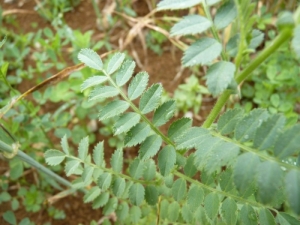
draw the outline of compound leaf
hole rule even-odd
[[[126,111],[129,107],[129,103],[125,102],[127,101],[119,100],[115,100],[111,102],[110,102],[100,110],[99,116],[99,120],[104,120],[121,114]]]
[[[220,117],[217,124],[218,130],[222,135],[226,135],[229,134],[234,131],[236,125],[241,119],[243,114],[243,110],[238,108],[234,109],[231,109],[226,112],[220,116]]]
[[[104,151],[103,142],[99,142],[94,148],[93,153],[93,160],[95,164],[99,167],[102,167],[104,163],[105,166],[104,155]]]
[[[118,209],[117,207],[116,213],[118,220],[122,221],[126,219],[129,213],[129,207],[127,203],[125,202],[121,202],[123,203],[119,204]]]
[[[134,179],[138,179],[142,177],[143,173],[143,165],[145,163],[138,158],[135,158],[132,162],[129,167],[129,172],[130,176],[134,178]]]
[[[300,200],[299,202],[300,196],[300,172],[296,170],[290,170],[286,176],[285,181],[286,192],[288,201],[290,206],[294,212],[298,215],[300,215]]]
[[[81,86],[81,92],[82,92],[88,88],[101,84],[108,80],[109,79],[105,76],[93,76],[85,80]]]
[[[206,76],[207,77],[206,84],[207,85],[210,92],[211,93],[215,96],[221,94],[224,90],[228,88],[234,78],[234,74],[236,69],[234,64],[230,62],[222,61],[221,61],[212,65],[208,70]]]
[[[184,172],[187,176],[192,177],[196,174],[197,170],[197,169],[194,164],[194,154],[190,154],[187,159],[186,162],[186,163],[183,168]]]
[[[150,159],[146,161],[145,160],[144,165],[143,178],[148,181],[149,181],[155,178],[156,174],[156,167],[155,162],[151,159]]]
[[[191,185],[187,195],[187,203],[189,206],[191,210],[196,211],[197,208],[202,204],[204,197],[204,192],[202,188],[195,185]]]
[[[84,196],[84,202],[87,203],[92,201],[97,197],[99,196],[101,191],[99,187],[95,186],[96,187],[93,187],[89,190],[87,192]]]
[[[140,121],[140,115],[136,113],[132,112],[128,112],[119,117],[114,126],[114,135],[117,135],[126,132],[132,128],[134,126]]]
[[[86,158],[88,154],[89,144],[89,138],[88,136],[84,138],[80,141],[78,148],[78,154],[79,158],[83,161],[85,161]]]
[[[153,124],[158,127],[159,126],[163,125],[167,122],[168,122],[171,117],[173,116],[176,109],[176,104],[174,100],[170,100],[165,102],[156,109],[153,118]]]
[[[254,210],[250,205],[246,204],[242,207],[242,208],[240,212],[240,218],[241,224],[246,225],[258,225],[257,216]]]
[[[101,86],[93,89],[89,95],[89,101],[100,99],[104,99],[106,98],[113,97],[119,94],[119,90],[114,87],[110,86]]]
[[[128,88],[128,96],[130,100],[133,100],[139,97],[144,91],[146,89],[149,78],[149,75],[145,72],[139,72],[131,81]]]
[[[278,213],[276,218],[280,225],[297,225],[299,224],[299,220],[298,220],[290,215],[286,213],[282,212],[280,212]]]
[[[92,209],[96,209],[102,207],[106,204],[107,204],[107,203],[109,199],[109,193],[107,192],[102,192],[98,197],[94,199],[92,207],[94,208]]]
[[[262,208],[261,208],[258,213],[259,217],[259,220],[260,224],[269,225],[276,225],[275,220],[272,214],[268,209]]]
[[[254,29],[252,32],[252,35],[250,43],[248,47],[248,48],[252,49],[256,49],[262,42],[264,39],[264,33],[258,30]]]
[[[66,156],[65,153],[62,152],[58,150],[50,149],[51,150],[47,150],[45,154],[45,158],[47,163],[48,164],[52,166],[58,165],[64,160]]]
[[[157,108],[158,104],[159,104],[162,92],[162,85],[160,84],[154,84],[142,95],[139,104],[139,108],[143,114],[149,113],[150,112]]]
[[[101,71],[103,68],[103,64],[101,59],[99,55],[94,51],[86,48],[87,49],[83,49],[79,52],[78,57],[79,60],[89,67],[94,69],[99,70]]]
[[[112,179],[112,175],[109,173],[105,173],[107,172],[103,173],[99,176],[97,184],[98,184],[98,185],[102,190],[103,191],[107,190],[110,187]]]
[[[174,140],[180,136],[190,128],[192,124],[192,120],[189,118],[182,118],[177,120],[171,124],[168,130],[168,137],[174,141]]]
[[[113,74],[121,65],[125,58],[125,54],[123,53],[117,53],[113,55],[109,62],[107,66],[107,70],[106,70],[108,74],[109,75]]]
[[[206,65],[210,63],[220,55],[222,49],[222,45],[219,42],[212,38],[201,38],[201,39],[192,44],[184,53],[184,55],[182,59],[182,62],[185,67],[197,65]]]
[[[116,82],[118,86],[122,86],[129,81],[129,80],[132,76],[134,71],[134,69],[136,65],[134,61],[130,60],[126,60],[121,66],[119,70],[117,71],[116,76]]]
[[[120,148],[116,150],[113,154],[111,158],[111,166],[113,169],[115,171],[119,173],[122,171],[123,165],[123,150]]]
[[[80,161],[73,159],[71,160],[66,163],[65,170],[66,175],[69,176],[73,174],[74,174],[74,173],[79,166],[80,165]]]
[[[300,25],[297,25],[295,29],[294,30],[294,36],[292,40],[292,46],[295,52],[299,59],[300,57]]]
[[[145,191],[145,198],[146,202],[150,205],[156,205],[156,204],[158,201],[158,193],[157,188],[153,185],[148,185],[150,186],[146,186]]]
[[[116,179],[113,184],[112,189],[113,192],[116,197],[121,197],[123,194],[125,190],[126,184],[125,179],[120,177],[116,178]]]
[[[181,136],[175,140],[176,144],[177,144],[176,149],[190,149],[195,147],[201,144],[203,140],[203,137],[207,136],[210,133],[206,129],[198,127],[191,127]]]
[[[94,167],[87,165],[84,169],[82,175],[83,184],[84,183],[88,183],[90,182],[94,171]]]
[[[214,23],[217,29],[222,29],[226,27],[236,18],[237,14],[237,10],[233,1],[228,1],[219,8],[216,14],[214,21]]]
[[[170,204],[169,203],[168,212],[168,220],[173,221],[171,222],[175,222],[177,221],[180,214],[180,206],[178,202],[175,201],[173,202]]]
[[[145,194],[145,190],[142,184],[138,183],[136,183],[132,185],[129,189],[129,198],[132,204],[139,206],[143,202]]]
[[[175,200],[178,201],[179,201],[186,197],[185,196],[187,191],[187,187],[186,182],[184,179],[180,178],[178,179],[173,183],[172,190],[172,195]]]
[[[205,197],[204,202],[204,208],[209,219],[213,221],[216,217],[218,213],[220,202],[218,195],[215,193],[210,193]]]
[[[193,213],[190,208],[187,204],[185,204],[182,206],[181,213],[184,220],[185,221],[189,224],[191,224],[193,220]]]
[[[155,135],[148,136],[145,141],[141,144],[141,146],[139,150],[139,157],[143,160],[147,159],[154,156],[158,151],[159,150],[162,143],[162,139],[159,135],[153,134]]]
[[[114,212],[118,205],[118,199],[115,197],[112,198],[111,197],[103,209],[103,213],[105,216],[109,215]]]
[[[61,140],[61,144],[62,148],[66,155],[67,155],[71,154],[69,152],[69,148],[67,139],[67,135],[64,135],[62,139]]]
[[[173,146],[167,145],[169,146],[165,146],[160,152],[158,156],[158,165],[160,172],[163,176],[167,176],[171,171],[174,167],[176,160],[176,152]]]
[[[225,223],[230,225],[231,224],[236,224],[237,220],[237,206],[236,202],[232,199],[231,198],[227,198],[222,204],[221,209],[221,215]]]
[[[140,207],[136,206],[132,206],[129,211],[130,217],[130,221],[131,219],[132,224],[138,224],[138,222],[140,219],[142,215],[142,211],[141,211]]]
[[[189,8],[202,2],[202,0],[163,0],[158,3],[157,8],[159,10],[175,10],[180,9]]]
[[[211,27],[212,23],[211,21],[204,17],[197,15],[190,15],[183,17],[183,19],[177,23],[172,27],[170,32],[171,34],[171,36],[180,35],[187,35],[201,33],[207,30],[207,29]]]
[[[129,147],[134,146],[144,141],[147,137],[151,129],[148,124],[147,124],[143,122],[141,123],[139,123],[135,126],[130,129],[126,135],[124,141],[126,147]]]

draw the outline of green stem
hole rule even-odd
[[[29,156],[20,150],[18,150],[16,154],[16,156],[33,167],[49,176],[57,181],[62,184],[68,187],[72,188],[72,184],[70,182],[63,178],[59,176]],[[0,140],[0,151],[2,151],[9,154],[14,154],[14,152],[12,146],[9,145]]]
[[[291,28],[286,28],[286,29],[280,32],[280,33],[269,46],[264,49],[250,64],[237,76],[236,81],[240,85],[251,73],[253,71],[261,64],[272,54],[285,42],[291,38],[293,29]],[[209,128],[211,125],[215,120],[220,113],[223,107],[226,103],[229,97],[230,97],[231,92],[230,90],[226,90],[222,94],[217,101],[217,102],[207,118],[203,124],[202,127],[207,128]]]

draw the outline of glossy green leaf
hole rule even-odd
[[[181,178],[177,179],[173,184],[172,189],[172,194],[173,198],[177,201],[179,201],[185,198],[185,197],[187,190],[187,185],[185,180]]]
[[[104,120],[121,114],[125,112],[129,107],[129,103],[125,102],[127,101],[119,100],[115,100],[110,102],[101,109],[99,115],[99,120]]]
[[[229,24],[233,22],[237,15],[237,10],[233,1],[227,1],[219,8],[214,19],[214,23],[217,29],[222,29],[228,26]]]
[[[229,87],[229,86],[234,78],[234,74],[236,69],[234,64],[230,62],[222,61],[221,61],[214,64],[210,67],[209,68],[206,74],[206,79],[207,77],[206,84],[207,86],[209,91],[215,96],[219,95],[220,94]]]
[[[89,146],[89,138],[88,136],[82,139],[81,140],[78,146],[78,156],[82,161],[86,161],[85,160],[88,154]]]
[[[141,97],[139,104],[139,108],[143,114],[146,114],[152,111],[157,108],[158,104],[159,105],[162,92],[163,89],[161,84],[153,84],[146,92],[145,91]]]
[[[173,122],[170,126],[168,130],[168,137],[173,140],[174,140],[180,136],[187,131],[189,127],[190,128],[192,124],[192,120],[189,118],[182,118]]]
[[[130,100],[133,100],[137,98],[143,93],[147,86],[149,78],[149,75],[145,72],[139,72],[131,81],[128,88],[128,96]]]
[[[145,141],[141,144],[141,146],[139,150],[139,157],[143,160],[147,159],[154,156],[159,150],[162,143],[162,139],[159,135],[153,134],[155,135],[148,136]]]
[[[81,86],[81,92],[82,92],[88,88],[95,86],[96,86],[103,83],[109,79],[105,76],[92,76],[85,80]]]
[[[122,171],[123,165],[123,150],[120,148],[116,150],[113,154],[111,158],[110,163],[112,168],[115,172],[120,173]]]
[[[216,217],[217,217],[220,204],[220,202],[219,198],[217,194],[212,192],[207,195],[204,200],[204,208],[209,219],[213,221]]]
[[[189,8],[202,2],[202,0],[163,0],[158,3],[157,8],[159,10],[175,10],[180,9]]]
[[[300,215],[300,200],[299,202],[300,196],[300,174],[299,170],[293,170],[289,171],[285,178],[285,186],[287,198],[289,204],[292,210],[298,215]]]
[[[122,86],[129,81],[129,80],[132,76],[134,71],[134,69],[136,65],[134,61],[130,60],[125,60],[123,64],[121,66],[119,70],[117,71],[116,76],[116,82],[118,86]]]
[[[123,53],[115,53],[109,61],[108,66],[107,64],[107,68],[106,70],[108,74],[109,75],[113,74],[121,65],[125,58],[125,54]]]
[[[251,195],[255,190],[253,190],[254,188],[253,184],[255,183],[254,179],[256,175],[256,169],[258,166],[260,162],[259,157],[251,153],[245,153],[241,155],[237,158],[236,166],[235,164],[233,172],[234,183],[237,189],[240,193],[242,195],[246,197],[245,195],[250,192]]]
[[[145,190],[142,184],[138,183],[136,183],[132,185],[129,190],[129,198],[132,204],[137,205],[137,206],[141,205],[144,200],[145,192]]]
[[[217,41],[214,39],[205,37],[200,39],[191,45],[184,53],[184,55],[182,59],[182,62],[185,67],[197,65],[207,65],[209,64],[220,55],[222,49],[222,45]]]
[[[84,196],[84,203],[87,203],[92,201],[97,197],[99,196],[101,191],[99,187],[95,186],[96,187],[93,187],[87,191],[87,192]]]
[[[112,175],[110,173],[104,172],[106,173],[102,173],[99,177],[97,183],[99,187],[100,187],[102,191],[106,191],[110,186],[112,181]]]
[[[140,121],[140,115],[136,113],[132,112],[128,112],[120,116],[116,122],[114,126],[114,135],[117,135],[126,132],[132,128],[134,126]]]
[[[67,155],[71,154],[69,152],[69,147],[67,139],[67,135],[64,135],[62,139],[61,138],[61,143],[62,149],[66,155]]]
[[[222,135],[226,135],[232,133],[234,130],[236,125],[241,119],[243,115],[243,110],[238,108],[234,109],[231,109],[227,111],[223,114],[220,117],[217,124],[218,130]]]
[[[119,94],[118,88],[117,90],[115,87],[109,86],[101,86],[93,89],[89,95],[89,101],[91,101],[99,99],[103,99],[116,96]]]
[[[99,167],[102,167],[105,162],[104,159],[104,146],[103,148],[104,143],[103,142],[99,142],[94,148],[93,153],[93,160],[95,164]]]
[[[160,172],[163,176],[167,176],[171,171],[174,167],[176,160],[176,152],[173,146],[167,145],[169,146],[165,146],[160,152],[158,156],[158,165]]]
[[[116,211],[116,213],[118,220],[123,221],[121,220],[125,220],[128,217],[129,213],[129,207],[127,203],[125,202],[121,202],[123,203],[120,203]]]
[[[78,59],[83,63],[89,67],[98,70],[102,70],[103,68],[103,64],[101,59],[99,55],[94,51],[86,48],[81,50],[78,55]]]
[[[191,128],[190,128],[181,136],[175,140],[176,144],[177,144],[176,149],[190,149],[198,146],[202,143],[203,139],[203,137],[207,136],[209,134],[208,130],[205,129],[200,127],[193,127]]]
[[[173,116],[176,109],[176,104],[174,100],[170,100],[165,102],[156,109],[154,113],[153,120],[153,124],[158,127],[159,126],[163,125],[170,120]]]
[[[80,163],[80,161],[73,159],[71,160],[66,163],[65,170],[66,175],[69,176],[73,174],[74,174],[75,170],[79,167]]]
[[[143,173],[143,164],[145,163],[138,158],[135,158],[132,162],[129,167],[129,173],[132,178],[137,179],[141,178]]]
[[[297,25],[295,29],[294,30],[294,35],[292,41],[292,47],[296,54],[299,59],[300,57],[300,25]]]
[[[109,193],[107,192],[102,192],[99,196],[94,199],[92,207],[94,208],[92,209],[96,209],[102,207],[106,204],[107,204],[107,203],[109,199]]]
[[[125,179],[120,177],[118,177],[113,183],[112,190],[115,196],[117,197],[121,197],[123,194],[125,190],[126,184]]]
[[[241,224],[246,225],[258,225],[257,216],[254,210],[250,205],[246,204],[242,207],[242,208],[240,212],[240,220]]]
[[[44,156],[45,156],[45,159],[47,163],[48,164],[52,166],[58,165],[64,160],[66,156],[65,153],[64,153],[60,151],[51,149],[52,150],[47,150]]]
[[[196,211],[197,208],[202,204],[204,197],[204,192],[202,188],[195,185],[191,185],[187,195],[187,203],[189,206],[191,210]]]
[[[145,198],[146,202],[150,205],[156,205],[158,201],[158,193],[157,188],[153,185],[148,185],[150,186],[146,186],[145,191]]]
[[[224,222],[229,225],[234,224],[236,224],[237,220],[237,206],[236,202],[232,199],[231,198],[227,198],[222,204],[221,209],[221,215]]]
[[[175,222],[177,221],[180,214],[180,206],[178,202],[175,201],[173,202],[170,204],[169,203],[168,212],[168,220],[173,221],[171,222]]]
[[[280,131],[284,126],[285,122],[285,118],[284,116],[279,114],[275,114],[270,117],[265,121],[262,124],[256,131],[253,144],[255,148],[257,148],[261,150],[264,150],[274,146],[276,140],[278,136]]]
[[[103,209],[103,211],[102,211],[105,216],[109,215],[114,212],[118,205],[118,199],[115,197],[112,198],[111,197]]]
[[[204,17],[197,15],[190,15],[183,17],[183,19],[177,23],[172,27],[170,32],[171,34],[171,36],[182,35],[199,34],[205,31],[211,27],[212,23],[211,21]]]
[[[275,220],[272,214],[269,210],[265,208],[261,208],[258,213],[259,217],[259,220],[260,224],[269,225],[276,225]]]
[[[276,142],[274,147],[274,151],[275,155],[281,159],[283,159],[294,154],[295,154],[299,153],[300,149],[299,143],[300,131],[300,125],[298,124],[294,126],[285,131],[279,135]]]
[[[124,140],[124,143],[126,147],[130,147],[139,144],[145,140],[150,132],[151,129],[148,124],[147,124],[143,122],[141,123],[139,123],[135,126],[130,129],[127,133]]]

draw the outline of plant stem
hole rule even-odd
[[[72,184],[70,182],[56,174],[26,154],[20,150],[18,150],[16,156],[22,160],[35,168],[40,171],[44,173],[57,181],[62,184],[68,187],[72,188]],[[0,151],[7,152],[5,153],[13,154],[14,152],[12,146],[9,145],[0,140]]]
[[[250,64],[237,76],[236,81],[240,85],[251,73],[253,71],[261,64],[272,54],[285,42],[291,38],[293,29],[291,28],[287,28],[283,30],[280,33],[269,46],[264,49]],[[223,94],[218,98],[217,102],[205,121],[202,126],[204,128],[209,128],[211,125],[215,120],[221,111],[230,96],[231,92],[230,90],[227,90],[223,92]]]

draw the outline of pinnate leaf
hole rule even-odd
[[[94,167],[90,166],[86,166],[84,169],[84,170],[82,174],[82,179],[84,183],[88,183],[90,182],[94,171]]]
[[[129,213],[129,207],[127,203],[125,202],[121,202],[123,203],[119,204],[118,209],[117,207],[116,213],[118,220],[120,220],[121,221],[126,219]]]
[[[106,204],[107,204],[107,203],[109,199],[109,193],[107,192],[102,192],[99,196],[94,199],[93,204],[93,209],[96,209],[102,207]]]
[[[126,111],[129,107],[129,103],[125,102],[127,101],[119,100],[115,100],[111,102],[110,102],[105,106],[102,108],[99,114],[99,120],[104,120],[121,114]]]
[[[132,128],[134,126],[140,121],[140,115],[136,113],[132,112],[128,112],[119,117],[119,118],[116,122],[114,126],[114,135],[117,135],[126,132]]]
[[[235,18],[237,14],[237,10],[233,1],[228,1],[219,8],[216,14],[214,21],[215,25],[217,29],[222,29],[228,26]]]
[[[130,221],[131,219],[132,224],[138,224],[139,221],[142,215],[142,211],[141,211],[140,207],[134,205],[134,206],[131,207],[129,211],[130,217]]]
[[[163,0],[158,3],[157,8],[159,10],[167,10],[165,9],[174,10],[188,8],[189,8],[202,2],[202,0]]]
[[[102,70],[103,68],[103,64],[101,59],[99,55],[94,51],[90,49],[83,49],[79,52],[78,57],[78,59],[86,65],[91,68],[98,70]]]
[[[82,92],[88,88],[101,84],[108,80],[109,79],[105,76],[93,76],[85,80],[81,86],[81,92]]]
[[[148,136],[144,142],[141,145],[139,152],[139,157],[143,160],[147,159],[154,156],[158,151],[159,150],[162,143],[162,139],[159,135],[153,134],[155,135]]]
[[[97,197],[99,196],[101,191],[99,187],[95,186],[96,187],[93,187],[89,190],[88,191],[84,196],[84,202],[87,203],[92,201]]]
[[[144,141],[147,137],[151,129],[148,124],[144,123],[139,123],[135,126],[130,129],[126,135],[124,140],[125,146],[129,147],[134,146]]]
[[[153,123],[155,126],[159,126],[163,125],[167,122],[168,122],[171,117],[173,116],[176,109],[176,104],[174,100],[170,100],[170,101],[165,102],[156,109],[153,118]]]
[[[107,70],[108,75],[109,75],[115,72],[121,65],[125,58],[125,54],[123,53],[117,53],[113,55],[108,64],[107,68],[106,72]]]
[[[113,97],[119,94],[119,90],[114,87],[110,86],[100,86],[102,87],[97,87],[93,89],[89,95],[89,101],[100,99],[104,99],[106,98]]]
[[[132,162],[129,167],[129,172],[130,176],[134,178],[134,179],[138,179],[142,177],[143,173],[143,164],[145,163],[138,158],[135,158]]]
[[[67,135],[64,135],[62,139],[61,140],[61,144],[62,148],[66,155],[67,155],[71,154],[69,152],[69,148],[67,139]]]
[[[103,142],[99,142],[95,147],[93,151],[93,160],[95,164],[99,167],[101,167],[105,165],[104,156],[104,151]]]
[[[103,173],[99,176],[97,184],[98,184],[98,185],[101,189],[103,191],[107,190],[110,187],[112,179],[112,175],[109,173],[105,173],[107,172]]]
[[[177,179],[173,184],[172,189],[172,195],[175,200],[178,201],[179,201],[186,197],[185,196],[187,191],[187,185],[185,180],[181,178]]]
[[[257,216],[254,210],[250,205],[246,204],[242,207],[242,208],[240,212],[240,220],[241,224],[246,225],[258,225]]]
[[[222,45],[217,41],[215,39],[209,38],[201,38],[201,39],[192,44],[184,53],[184,55],[182,59],[183,64],[185,67],[197,65],[206,65],[210,63],[220,55],[222,49]]]
[[[103,212],[105,216],[106,216],[114,212],[118,205],[118,199],[115,197],[112,198],[111,197],[103,209]]]
[[[297,25],[295,29],[294,30],[294,36],[292,40],[292,46],[298,58],[300,58],[300,25]]]
[[[136,183],[132,185],[129,190],[129,198],[132,204],[139,206],[143,202],[145,193],[145,190],[142,184],[138,183]]]
[[[65,170],[66,175],[69,176],[73,174],[80,165],[80,161],[73,159],[71,160],[70,160],[66,163]]]
[[[112,190],[115,196],[120,197],[122,196],[125,190],[126,184],[125,179],[120,177],[119,177],[114,181],[113,185]]]
[[[207,215],[209,219],[213,221],[216,217],[218,214],[218,213],[220,202],[219,198],[217,194],[212,192],[207,195],[204,200],[204,207]]]
[[[65,158],[66,157],[65,153],[62,152],[57,150],[51,149],[52,150],[47,150],[45,154],[45,158],[47,163],[48,164],[52,166],[59,165]]]
[[[252,32],[252,37],[249,45],[248,48],[252,49],[256,49],[262,42],[264,39],[264,33],[258,30],[254,29]]]
[[[201,144],[203,140],[203,137],[207,136],[210,133],[206,129],[198,127],[193,127],[191,128],[190,128],[181,136],[175,140],[177,145],[176,149],[190,149],[195,147]]]
[[[156,173],[156,167],[155,162],[151,159],[147,160],[144,163],[143,178],[148,181],[153,180],[151,179],[155,179]]]
[[[78,154],[79,158],[83,161],[85,161],[86,158],[88,154],[89,142],[89,138],[88,136],[84,138],[80,141],[78,148]]]
[[[231,198],[227,198],[222,204],[221,209],[221,215],[223,219],[224,222],[229,225],[232,224],[236,224],[237,220],[237,206],[236,202],[232,199]]]
[[[132,76],[134,71],[135,65],[136,65],[134,61],[130,60],[125,60],[125,61],[121,66],[119,70],[117,71],[116,76],[116,82],[118,86],[122,86],[129,81],[129,80]]]
[[[236,108],[237,109],[233,109],[229,110],[223,114],[221,116],[219,119],[217,124],[218,130],[222,135],[226,135],[232,133],[234,130],[236,125],[241,119],[243,115],[243,111],[242,109]]]
[[[177,221],[180,214],[180,206],[178,202],[175,201],[171,203],[168,208],[168,220],[173,221],[171,222],[175,222]]]
[[[221,94],[224,90],[228,88],[234,78],[235,69],[236,69],[234,64],[230,62],[222,61],[221,61],[212,65],[208,70],[206,76],[207,77],[206,84],[207,85],[210,92],[211,93],[215,96]]]
[[[258,213],[259,214],[259,218],[260,224],[269,225],[276,225],[275,220],[272,214],[268,209],[262,208],[261,208]]]
[[[145,198],[146,202],[150,205],[156,205],[156,204],[158,201],[158,193],[157,188],[153,185],[148,185],[150,186],[146,186],[145,191]]]
[[[205,31],[209,28],[210,28],[212,24],[211,21],[204,17],[197,15],[190,15],[183,17],[183,19],[174,25],[171,29],[171,36],[180,35],[187,35],[201,33]]]
[[[297,225],[299,224],[299,220],[286,213],[282,212],[280,212],[278,213],[276,218],[280,225]]]
[[[154,84],[142,95],[139,104],[139,108],[143,114],[149,113],[150,112],[154,110],[158,106],[162,92],[163,89],[161,84]]]
[[[191,210],[196,211],[197,208],[202,204],[204,197],[204,192],[202,188],[195,185],[191,185],[187,195],[187,203],[189,206]]]
[[[300,196],[300,174],[299,170],[290,170],[286,176],[285,181],[286,192],[288,201],[290,206],[294,212],[298,215],[300,215],[300,200],[299,202]]]
[[[170,146],[165,146],[160,152],[158,156],[158,165],[160,172],[163,176],[167,176],[171,171],[174,167],[176,160],[176,152],[174,148],[175,147],[168,145]]]
[[[115,171],[119,173],[122,171],[123,165],[123,150],[120,148],[116,150],[113,154],[111,158],[111,166],[113,169]]]
[[[168,130],[168,137],[173,140],[173,141],[184,133],[190,128],[192,124],[192,120],[188,118],[182,118],[176,121],[171,124]]]
[[[130,100],[133,100],[139,97],[144,91],[146,89],[149,78],[149,75],[145,72],[139,72],[131,81],[128,88],[128,96]]]

